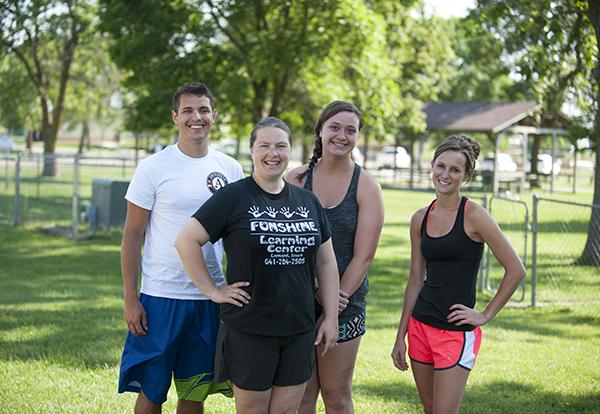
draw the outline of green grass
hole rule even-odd
[[[99,235],[91,240],[76,242],[21,228],[0,228],[0,277],[0,413],[131,413],[135,398],[134,394],[117,395],[118,367],[126,329],[122,317],[122,299],[119,266],[119,236],[116,232]],[[556,305],[533,308],[512,303],[484,328],[483,347],[467,387],[462,413],[600,413],[600,304],[596,301],[567,306]],[[354,398],[357,413],[421,413],[417,393],[410,373],[402,373],[392,366],[390,355],[401,310],[403,291],[408,272],[409,259],[408,223],[411,213],[431,200],[432,194],[401,191],[385,191],[386,223],[375,262],[370,272],[371,291],[368,298],[368,331],[362,341],[354,378]],[[598,270],[590,268],[574,272],[575,266],[566,266],[564,273],[584,286],[590,293],[598,297]],[[230,413],[234,411],[232,400],[219,396],[210,396],[206,413]],[[175,412],[176,398],[173,389],[165,406],[165,412]],[[543,255],[547,267],[560,258],[555,251]],[[482,308],[491,295],[488,291],[479,296],[478,307]]]

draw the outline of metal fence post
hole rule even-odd
[[[8,164],[9,158],[8,153],[7,153],[4,159],[5,159],[5,190],[8,190],[9,186],[9,166],[8,168],[9,162]]]
[[[78,236],[79,210],[79,163],[81,154],[76,154],[74,158],[73,173],[73,186],[72,209],[72,239],[76,240]]]
[[[531,304],[534,308],[536,305],[537,281],[537,244],[538,222],[538,204],[539,200],[538,195],[534,193],[533,196],[532,229],[532,248],[531,271],[531,293],[532,297],[531,300]]]
[[[40,169],[40,156],[36,154],[36,198],[40,200],[41,195],[40,191],[41,181],[41,177],[42,175]]]
[[[15,166],[15,190],[14,207],[14,211],[13,226],[17,227],[20,223],[20,173],[21,151],[17,155]]]

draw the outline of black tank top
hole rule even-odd
[[[471,308],[475,306],[477,276],[483,251],[484,244],[473,240],[464,232],[464,214],[467,197],[462,198],[454,224],[449,233],[440,237],[430,237],[427,233],[427,222],[430,212],[433,208],[435,200],[428,207],[421,225],[421,251],[426,261],[426,279],[415,305],[412,317],[424,323],[437,328],[456,331],[470,331],[476,327],[469,325],[456,326],[447,322],[447,317],[450,312],[449,307],[454,304],[462,304]]]
[[[329,221],[332,233],[332,241],[340,278],[345,271],[353,256],[354,248],[354,241],[358,217],[357,189],[361,171],[361,167],[355,164],[351,181],[346,194],[342,201],[337,205],[333,207],[324,209],[327,217]],[[347,322],[360,314],[365,312],[366,306],[366,302],[365,298],[368,291],[368,279],[365,274],[363,282],[350,298],[347,306],[339,316],[339,323],[342,324]],[[313,167],[310,167],[304,184],[304,188],[312,192]]]

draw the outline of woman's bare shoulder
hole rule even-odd
[[[306,175],[300,178],[298,177],[301,173],[302,174],[308,170],[308,164],[305,164],[288,171],[285,177],[285,180],[290,183],[299,186],[303,186],[304,182],[306,178]]]

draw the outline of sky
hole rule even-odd
[[[424,0],[427,14],[435,14],[443,18],[454,17],[462,17],[466,15],[468,9],[474,7],[474,0]]]

